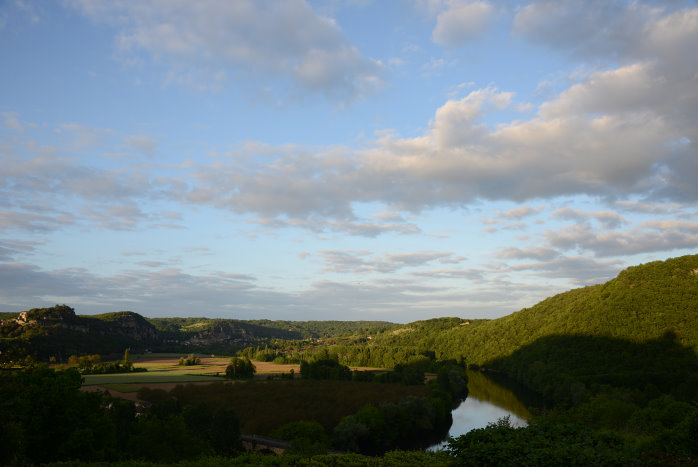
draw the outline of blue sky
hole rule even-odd
[[[130,310],[149,316],[201,316],[233,318],[379,320],[404,322],[441,316],[496,318],[531,305],[555,293],[608,280],[627,266],[697,252],[698,236],[698,6],[695,2],[425,1],[297,1],[69,0],[53,2],[6,0],[0,2],[0,312],[67,303],[83,314]]]

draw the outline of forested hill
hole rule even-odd
[[[127,347],[138,353],[145,350],[172,352],[196,351],[210,353],[232,354],[241,349],[250,346],[264,346],[272,340],[295,341],[306,339],[321,339],[342,336],[365,336],[378,333],[399,325],[381,321],[281,321],[259,320],[252,321],[228,319],[190,318],[146,318],[134,312],[125,311],[94,315],[77,315],[74,309],[63,304],[47,308],[36,308],[16,314],[3,314],[0,321],[0,355],[6,359],[15,360],[25,355],[32,355],[42,360],[54,357],[63,361],[73,354],[121,354]]]
[[[629,267],[607,283],[573,290],[553,296],[533,306],[498,319],[488,320],[465,320],[453,318],[444,318],[415,322],[376,337],[371,345],[376,347],[413,348],[417,353],[433,349],[440,358],[457,358],[464,355],[471,363],[481,364],[505,357],[543,337],[554,335],[604,337],[619,339],[637,343],[645,342],[671,334],[680,345],[698,350],[698,254]]]
[[[556,335],[574,335],[615,338],[640,343],[659,338],[669,333],[674,334],[681,345],[698,350],[698,255],[691,255],[627,268],[614,279],[604,284],[574,290],[551,297],[532,307],[486,323],[480,327],[456,329],[455,335],[461,337],[468,350],[467,354],[474,360],[482,362],[507,355],[519,348],[545,336]]]

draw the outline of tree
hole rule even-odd
[[[248,379],[253,377],[255,372],[256,372],[256,368],[252,362],[248,358],[244,357],[233,357],[230,363],[226,369],[226,377],[233,379]]]
[[[63,460],[109,460],[115,453],[117,439],[114,423],[105,409],[104,396],[100,393],[80,391],[81,375],[76,369],[57,371],[42,367],[15,373],[0,375],[0,432],[11,444],[4,442],[0,444],[0,461],[21,465],[38,464]]]
[[[128,369],[132,369],[133,364],[130,357],[130,348],[126,348],[124,353],[123,362],[123,366]]]
[[[205,440],[210,438],[213,414],[210,408],[207,404],[201,402],[197,404],[185,407],[183,411],[183,418],[188,429],[194,434]]]
[[[271,433],[272,437],[285,440],[291,442],[291,453],[294,453],[309,456],[327,452],[330,447],[328,437],[322,425],[315,421],[307,421],[301,420],[285,424]]]
[[[211,445],[217,454],[231,456],[241,449],[240,432],[240,425],[239,420],[235,412],[229,409],[220,409],[214,414],[211,426],[210,435],[210,439]]]
[[[154,417],[141,417],[138,421],[135,435],[130,437],[129,452],[131,458],[166,463],[173,463],[188,459],[193,459],[210,453],[210,445],[203,440],[189,432],[182,416],[178,414],[171,416],[164,420]]]
[[[322,358],[310,363],[303,361],[300,366],[301,379],[328,380],[341,380],[350,381],[352,378],[351,370],[347,366],[339,364],[336,358]]]

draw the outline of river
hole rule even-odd
[[[456,437],[478,428],[483,428],[503,417],[509,416],[510,423],[516,427],[525,427],[532,416],[528,409],[511,390],[495,382],[480,372],[468,371],[468,398],[452,411],[453,423],[448,433],[448,437]],[[446,440],[429,448],[429,451],[445,447]]]

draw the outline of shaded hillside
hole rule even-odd
[[[594,393],[604,386],[634,388],[655,396],[659,393],[670,394],[681,400],[696,400],[698,396],[698,359],[693,349],[680,345],[673,334],[669,333],[665,336],[641,342],[606,337],[553,335],[540,338],[534,342],[517,350],[511,355],[486,362],[488,368],[503,372],[508,376],[543,395],[556,403],[579,404],[590,392]]]

